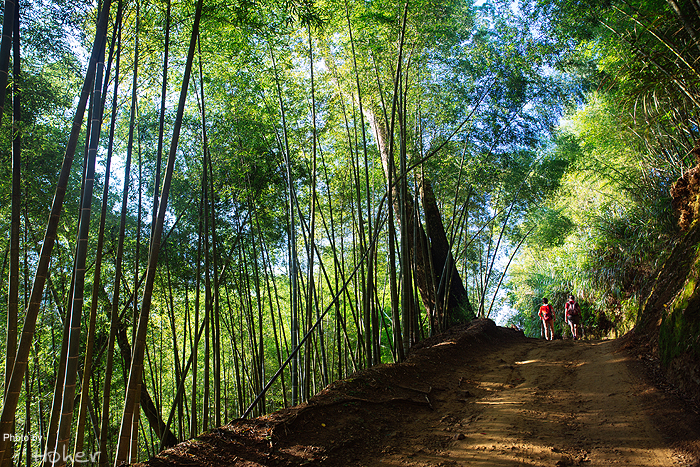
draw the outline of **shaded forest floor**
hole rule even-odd
[[[307,403],[252,420],[239,420],[168,450],[148,462],[147,466],[314,466],[570,466],[575,465],[598,466],[700,466],[700,417],[694,404],[683,399],[659,379],[654,358],[637,352],[630,338],[613,341],[545,341],[525,338],[521,332],[495,326],[490,320],[478,320],[426,341],[413,349],[407,363],[375,367],[330,385]]]

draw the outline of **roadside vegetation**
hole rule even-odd
[[[344,1],[80,0],[6,1],[0,52],[0,220],[0,286],[0,316],[7,325],[1,338],[3,403],[0,434],[0,463],[28,464],[53,453],[98,453],[100,466],[148,458],[162,449],[239,417],[256,416],[305,401],[331,382],[377,364],[404,361],[413,344],[474,318],[493,318],[505,307],[514,310],[508,322],[538,337],[537,307],[544,295],[560,315],[566,295],[573,293],[581,302],[587,336],[617,336],[633,328],[656,273],[692,222],[692,208],[679,225],[679,211],[669,192],[675,181],[698,163],[692,153],[698,139],[698,1],[528,1]]]
[[[653,2],[544,2],[530,12],[554,31],[552,44],[575,44],[564,65],[585,77],[584,104],[569,108],[559,125],[548,150],[570,163],[559,188],[546,202],[547,216],[541,218],[510,270],[509,297],[517,312],[509,321],[532,335],[539,335],[539,324],[534,318],[542,296],[550,297],[561,320],[565,298],[572,292],[582,302],[584,329],[593,337],[617,336],[635,327],[640,310],[662,265],[689,226],[691,219],[681,220],[680,202],[674,209],[671,192],[674,182],[699,163],[692,151],[698,145],[697,94],[689,89],[700,80],[694,58],[698,50],[697,31],[690,18],[697,18],[697,2],[677,2],[670,0]]]

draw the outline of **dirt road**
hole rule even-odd
[[[639,398],[650,388],[631,375],[624,352],[617,352],[613,341],[528,341],[504,347],[503,351],[486,356],[475,366],[468,363],[437,383],[432,390],[434,410],[420,414],[414,424],[399,436],[400,440],[374,460],[367,460],[368,466],[521,466],[559,466],[576,465],[599,466],[659,466],[688,465],[690,459],[674,452],[645,409],[645,403]]]
[[[228,465],[246,467],[270,466],[379,467],[516,466],[696,466],[700,447],[700,424],[693,406],[650,383],[639,343],[614,341],[546,341],[526,338],[521,332],[496,326],[490,320],[477,320],[417,344],[404,364],[378,365],[331,384],[306,403],[251,420],[238,420],[172,448],[147,463],[152,467]]]

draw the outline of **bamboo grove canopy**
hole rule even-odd
[[[570,238],[582,238],[573,214],[561,208],[563,191],[575,176],[609,166],[640,167],[628,159],[608,164],[585,146],[586,133],[562,129],[561,122],[597,102],[618,102],[620,134],[642,155],[644,178],[623,206],[643,206],[644,192],[658,195],[693,162],[686,157],[697,138],[698,76],[697,0],[579,2],[572,0],[492,1],[452,0],[371,1],[125,0],[5,0],[0,58],[0,221],[3,226],[0,295],[7,303],[2,345],[5,356],[0,451],[2,465],[39,462],[61,465],[86,458],[101,465],[134,462],[237,417],[257,416],[306,400],[329,383],[372,365],[403,360],[415,342],[476,317],[497,317],[507,302],[517,309],[545,290],[572,288],[579,275],[533,287],[540,271],[526,261],[535,250],[552,251]],[[603,310],[607,291],[589,280],[590,301],[598,291]],[[660,116],[651,127],[637,111],[642,102],[647,117]],[[624,290],[624,275],[609,286]],[[509,278],[511,265],[523,274]]]

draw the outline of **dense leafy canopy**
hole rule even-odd
[[[42,272],[38,261],[77,102],[103,2],[20,1],[21,72],[9,73],[22,110],[17,122],[8,104],[0,130],[0,226],[9,234],[0,241],[0,298],[20,303],[17,320],[7,311],[3,350],[13,338],[11,330],[32,319],[28,299],[34,275],[48,277],[32,337],[25,375],[31,388],[3,407],[3,420],[15,422],[15,432],[55,435],[60,416],[50,414],[61,402],[63,372],[78,371],[63,361],[67,320],[81,321],[80,359],[94,340],[94,358],[81,364],[78,381],[89,367],[87,385],[77,391],[89,407],[87,420],[74,415],[70,437],[85,431],[83,450],[115,446],[120,423],[131,423],[127,381],[135,366],[143,365],[142,430],[130,459],[152,455],[158,448],[244,414],[261,414],[305,399],[332,380],[377,363],[401,360],[412,343],[474,315],[509,320],[530,335],[539,335],[538,304],[544,296],[559,310],[570,292],[581,300],[586,332],[602,335],[631,327],[645,284],[679,234],[669,197],[671,184],[696,162],[690,154],[698,138],[697,2],[536,0],[526,1],[416,0],[407,2],[332,0],[307,1],[141,0],[111,4],[105,40],[106,96],[89,104],[103,111],[92,200],[83,195],[89,171],[87,116],[83,121],[48,270]],[[73,280],[81,204],[91,205],[83,302],[76,301]],[[149,309],[144,359],[132,354],[139,313]],[[52,451],[51,441],[0,449],[16,458]],[[13,197],[13,140],[21,136],[21,198]],[[169,190],[161,237],[153,236],[161,190]],[[9,236],[15,207],[20,211],[18,249]],[[12,351],[7,352],[5,387],[12,387]],[[115,371],[106,377],[115,338]],[[149,247],[160,242],[160,252],[149,256]],[[105,205],[104,229],[100,229],[100,207]],[[99,418],[107,431],[100,441]]]
[[[543,296],[555,297],[556,306],[562,309],[564,296],[574,292],[589,307],[583,318],[591,334],[603,335],[628,329],[635,324],[639,302],[648,291],[647,286],[680,234],[671,204],[670,191],[675,180],[697,163],[691,153],[699,138],[696,115],[698,108],[697,84],[699,79],[694,64],[698,49],[696,26],[698,3],[669,1],[578,2],[574,1],[532,2],[530,14],[553,32],[551,42],[571,50],[559,65],[583,77],[586,83],[585,105],[571,109],[561,125],[552,151],[560,153],[571,165],[557,193],[547,201],[547,207],[559,216],[546,229],[549,240],[534,236],[513,268],[511,297],[518,314],[512,318],[536,334],[539,324],[532,320],[535,306]]]

